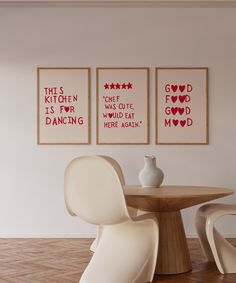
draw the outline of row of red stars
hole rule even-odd
[[[104,86],[105,89],[132,89],[133,85],[132,87],[132,83],[128,82],[130,83],[125,84],[127,83],[121,83],[123,84],[117,83],[113,83],[109,84],[107,82]]]

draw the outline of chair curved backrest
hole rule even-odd
[[[122,172],[118,163],[110,157],[104,156],[82,156],[74,159],[67,165],[65,172],[65,200],[67,208],[70,213],[78,216],[89,223],[107,225],[120,223],[130,219],[123,191],[124,178]]]

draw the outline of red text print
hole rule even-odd
[[[179,121],[174,119],[172,120],[175,127],[176,126],[177,126]]]
[[[119,126],[118,120],[114,122],[104,122],[104,128],[120,128],[118,127],[123,128],[135,128],[140,127],[140,126],[142,123],[142,121],[137,121],[139,122],[134,121],[130,122],[121,122]]]
[[[46,87],[45,86],[44,91],[46,95],[51,95],[64,94],[64,91],[62,85],[61,87],[57,88],[59,87]]]
[[[169,107],[168,105],[165,109],[165,114],[168,115],[189,115],[191,112],[191,108],[187,106],[185,107]]]
[[[76,108],[78,108],[79,97],[78,95],[68,94],[65,91],[63,86],[58,87],[44,87],[44,95],[43,100],[45,104],[45,115],[46,113],[45,122],[45,126],[54,126],[75,125],[84,125],[84,117],[76,115]]]
[[[189,83],[185,84],[170,83],[165,85],[165,97],[164,95],[165,103],[165,107],[164,111],[165,115],[171,117],[167,119],[165,117],[164,122],[164,126],[167,127],[176,127],[183,128],[187,126],[189,127],[193,125],[193,120],[188,116],[192,113],[191,106],[191,97],[193,89],[193,85]]]
[[[186,95],[182,95],[184,96],[180,95],[179,97],[179,101],[182,103],[185,101],[186,97]]]
[[[122,82],[113,81],[111,82],[106,82],[104,85],[105,95],[102,96],[103,107],[103,111],[101,114],[104,120],[103,125],[104,128],[136,128],[142,126],[143,122],[138,120],[136,116],[135,109],[135,105],[133,102],[134,94],[135,96],[134,90],[134,86],[133,82],[127,81],[128,82],[120,81]]]
[[[84,121],[83,117],[67,116],[68,117],[58,116],[56,117],[46,117],[45,123],[47,124],[45,125],[51,125],[55,126],[60,125],[83,125]]]
[[[178,99],[180,103],[189,102],[191,99],[192,98],[188,95],[181,95],[177,96],[173,95],[175,96],[166,95],[165,97],[165,101],[166,103],[170,102],[174,103],[177,102]]]
[[[182,108],[178,107],[179,114],[182,115],[184,112],[184,108]]]
[[[65,95],[58,95],[60,96],[54,95],[45,95],[44,100],[44,102],[45,104],[50,103],[48,104],[53,103],[68,103],[77,102],[78,100],[78,95],[72,95],[74,96],[68,95],[69,96]]]
[[[180,92],[183,92],[185,89],[185,85],[180,85],[179,88]]]
[[[122,82],[122,83],[117,82],[113,82],[111,83],[105,83],[104,85],[104,89],[107,90],[115,90],[119,89],[117,90],[123,89],[128,90],[133,88],[133,84],[130,82],[126,83]]]
[[[178,86],[176,85],[171,85],[171,90],[174,92],[176,92],[178,88]]]
[[[75,112],[75,107],[73,106],[66,106],[60,105],[60,113],[64,113],[62,112],[66,113],[64,112],[68,113],[66,112],[73,113]]]
[[[178,108],[176,107],[171,107],[171,111],[174,116],[177,112]]]
[[[183,128],[183,127],[187,126],[188,127],[192,126],[193,122],[194,121],[190,118],[188,118],[184,120],[174,119],[165,119],[164,123],[165,127],[171,127],[173,125],[175,127],[179,126]]]
[[[172,96],[171,99],[173,103],[175,103],[178,97],[176,96]]]
[[[165,92],[169,93],[170,92],[176,93],[177,92],[181,92],[181,93],[185,91],[188,93],[192,92],[193,88],[191,84],[183,84],[179,85],[175,84],[166,84],[165,87]]]
[[[113,102],[118,102],[120,98],[120,96],[103,96],[103,98],[106,103]]]

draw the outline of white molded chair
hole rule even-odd
[[[119,164],[115,160],[108,156],[99,156],[105,159],[112,164],[115,168],[120,179],[122,186],[125,186],[125,179],[121,168]],[[153,218],[153,217],[150,213],[146,212],[140,211],[138,209],[130,207],[128,207],[128,210],[130,215],[133,219],[138,217],[139,219],[141,214],[142,215],[147,214],[146,218]],[[100,238],[101,238],[103,229],[102,225],[99,225],[97,228],[97,234],[95,239],[92,244],[91,243],[90,250],[93,252],[95,252],[97,246]]]
[[[222,274],[229,273],[236,273],[236,247],[232,246],[227,240],[223,238],[221,234],[218,232],[214,226],[215,222],[220,218],[227,215],[236,215],[236,205],[224,204],[207,204],[200,207],[197,212],[196,217],[196,228],[199,235],[201,245],[204,251],[206,256],[209,261],[215,261],[216,264],[219,270]]]
[[[68,165],[65,172],[65,200],[68,211],[73,215],[77,215],[84,220],[90,223],[98,225],[102,225],[102,236],[98,240],[98,244],[91,260],[81,278],[80,283],[141,283],[152,282],[155,270],[158,246],[158,226],[156,221],[152,219],[147,219],[135,221],[130,217],[126,204],[122,184],[121,170],[117,162],[109,157],[99,156],[85,156],[73,159]]]

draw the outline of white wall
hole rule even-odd
[[[158,164],[165,172],[165,184],[184,184],[218,186],[224,186],[236,190],[236,79],[236,31],[236,10],[220,8],[155,8],[79,7],[25,7],[0,7],[0,184],[0,237],[43,236],[47,237],[80,236],[93,236],[96,228],[68,215],[65,209],[63,197],[63,175],[66,164],[73,157],[84,154],[102,154],[111,155],[121,164],[128,184],[138,183],[138,173],[143,165],[143,156],[148,153],[156,155]],[[151,109],[150,116],[151,144],[147,146],[96,146],[95,141],[96,130],[95,125],[95,70],[96,66],[137,66],[150,67],[150,83]],[[37,112],[36,97],[36,70],[37,66],[62,67],[91,67],[92,123],[92,144],[88,146],[37,146],[36,141],[37,130],[36,123]],[[210,144],[205,146],[158,146],[154,144],[154,70],[155,66],[164,67],[194,67],[198,66],[209,67],[209,120]],[[195,235],[193,219],[197,206],[183,211],[186,233],[190,235]],[[221,225],[226,235],[236,235],[235,219],[231,218]],[[230,203],[236,202],[236,197],[232,196],[219,201]]]

